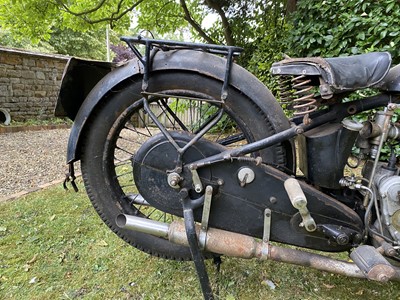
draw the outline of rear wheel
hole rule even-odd
[[[118,90],[109,93],[98,108],[89,119],[81,154],[83,180],[91,202],[102,219],[117,235],[135,247],[150,254],[166,258],[182,260],[191,259],[189,248],[173,244],[166,240],[146,234],[121,229],[116,226],[115,221],[116,216],[122,213],[148,218],[169,223],[177,217],[154,208],[139,194],[134,181],[132,160],[141,145],[160,131],[143,108],[143,99],[141,93],[141,80],[128,82]],[[228,147],[233,147],[251,142],[273,134],[273,127],[269,125],[268,117],[249,99],[234,89],[229,89],[229,96],[223,105],[218,101],[221,91],[221,82],[194,73],[176,72],[152,75],[149,86],[152,94],[149,100],[151,110],[166,129],[174,132],[181,131],[196,133],[213,121],[218,113],[223,113],[222,118],[202,137]],[[257,154],[262,156],[264,161],[285,165],[285,152],[282,145],[275,145]]]

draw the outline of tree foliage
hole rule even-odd
[[[269,18],[276,13],[277,7],[281,17],[285,15],[285,7],[287,1],[279,0],[259,0],[255,1],[245,0],[234,0],[230,1],[222,0],[207,0],[203,1],[195,0],[182,0],[178,1],[162,0],[157,1],[144,1],[138,8],[138,26],[161,34],[173,32],[180,29],[189,28],[192,36],[196,37],[208,43],[244,46],[258,38],[263,29],[272,24]],[[210,26],[204,26],[203,21],[211,14],[215,16],[214,23]],[[276,21],[275,15],[273,20]]]
[[[46,53],[54,53],[98,60],[105,60],[107,56],[106,41],[106,30],[104,29],[81,32],[74,31],[70,29],[66,29],[62,30],[58,29],[54,29],[50,36],[49,40],[39,40],[38,43],[33,44],[28,38],[21,37],[17,38],[9,31],[0,28],[0,45],[14,48],[18,48]],[[111,34],[110,39],[111,43],[117,44],[119,41],[118,35]]]
[[[280,61],[283,57],[283,53],[287,51],[287,47],[286,42],[289,34],[290,24],[288,23],[288,19],[286,1],[275,1],[273,2],[268,2],[263,8],[263,12],[259,14],[258,19],[259,17],[258,25],[255,30],[252,30],[252,34],[251,41],[245,45],[246,53],[246,61],[247,68],[259,77],[263,81],[268,83],[272,90],[275,84],[269,70],[273,62]]]
[[[382,0],[378,1],[372,0],[327,0],[323,1],[313,0],[300,0],[297,5],[297,9],[293,17],[294,26],[290,36],[288,49],[293,56],[335,56],[357,54],[374,51],[389,51],[396,63],[400,62],[400,50],[398,46],[400,39],[400,3],[396,0]]]
[[[252,51],[260,38],[265,36],[267,29],[269,34],[274,23],[278,24],[277,20],[285,15],[286,0],[259,0],[255,1],[245,0],[181,0],[177,1],[165,0],[152,1],[148,0],[54,0],[50,1],[40,0],[0,0],[0,25],[3,30],[9,31],[16,40],[29,38],[34,43],[55,40],[54,36],[66,31],[71,38],[78,32],[94,32],[100,28],[105,28],[106,24],[110,24],[114,29],[120,32],[126,31],[130,27],[132,17],[136,22],[136,30],[150,30],[160,37],[173,35],[181,39],[193,39],[210,43],[242,46]],[[214,23],[205,27],[204,21],[208,15],[214,16]],[[57,47],[57,51],[61,49],[68,49],[66,43],[61,41],[62,47]],[[242,62],[249,60],[245,58]]]
[[[189,28],[192,34],[206,42],[211,43],[233,45],[244,44],[255,37],[253,33],[264,19],[263,14],[274,4],[285,5],[286,1],[278,0],[259,0],[255,1],[245,0],[181,0],[177,1],[165,0],[152,1],[148,0],[59,0],[0,0],[0,26],[4,29],[10,30],[15,36],[29,37],[35,41],[42,40],[48,40],[54,28],[63,29],[67,28],[77,31],[83,31],[100,27],[105,27],[105,23],[109,23],[112,28],[127,30],[131,24],[131,15],[137,16],[138,27],[162,34],[170,33],[175,31]],[[212,26],[204,27],[202,23],[205,17],[210,14],[215,14],[216,20]]]
[[[0,0],[0,44],[4,46],[23,48],[32,50],[76,56],[88,58],[106,60],[106,23],[112,23],[116,17],[112,10],[106,10],[106,6],[101,8],[96,5],[97,0],[89,1],[64,1],[68,6],[61,1],[25,0]],[[128,27],[130,23],[128,14],[124,14],[119,20],[119,25],[123,24]],[[82,15],[72,14],[82,8]],[[112,36],[113,43],[117,43],[118,39],[116,36]],[[91,8],[97,8],[96,11],[90,12]],[[133,1],[126,1],[126,3],[130,2],[132,6]],[[120,1],[114,1],[115,5]],[[105,2],[112,3],[109,1],[100,1]],[[103,21],[96,23],[102,19]]]
[[[56,53],[67,55],[100,60],[105,60],[107,56],[106,37],[106,28],[101,28],[96,30],[92,30],[81,32],[66,28],[62,30],[55,28],[52,33],[48,43],[52,46]],[[119,37],[111,32],[110,37],[110,43],[119,43]]]
[[[97,36],[92,33],[104,29],[107,23],[118,33],[124,33],[135,23],[135,30],[150,30],[158,37],[171,37],[188,40],[189,38],[210,43],[242,46],[246,50],[241,62],[264,79],[268,79],[267,71],[272,61],[280,59],[283,52],[295,57],[312,55],[333,56],[355,54],[371,51],[384,50],[390,51],[396,62],[399,62],[400,50],[397,46],[400,41],[400,3],[396,0],[328,0],[322,1],[312,0],[192,0],[23,0],[0,0],[0,28],[16,41],[25,41],[29,39],[35,44],[52,41],[59,43],[63,46],[55,48],[57,52],[68,48],[68,37],[72,40],[91,40],[80,36],[76,32],[82,32],[91,37]],[[84,50],[86,46],[80,46],[81,53],[96,53],[99,48],[93,39],[94,50]],[[214,16],[214,23],[207,26],[204,22],[210,15]],[[57,38],[65,31],[64,40]],[[287,14],[293,12],[290,21]],[[74,49],[65,52],[70,54]]]
[[[129,13],[144,0],[50,0],[0,0],[0,26],[4,29],[8,29],[15,37],[29,37],[33,42],[37,42],[41,40],[49,40],[54,28],[63,29],[68,28],[74,31],[83,31],[104,28],[107,23],[116,28],[128,28],[130,24],[130,18]]]

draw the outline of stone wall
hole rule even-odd
[[[21,121],[29,119],[47,119],[53,117],[54,110],[64,68],[69,57],[58,55],[50,55],[31,52],[21,50],[2,48],[0,46],[0,108],[6,109],[10,114],[12,120]]]

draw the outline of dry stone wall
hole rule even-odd
[[[67,56],[43,54],[13,49],[9,49],[0,47],[0,109],[6,109],[10,115],[12,120],[21,121],[29,119],[47,119],[53,117],[54,110],[61,82],[63,71],[68,60]]]

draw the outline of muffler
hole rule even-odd
[[[368,276],[368,272],[365,271],[366,266],[361,271],[357,264],[334,259],[317,254],[295,249],[285,248],[269,244],[258,240],[250,236],[213,228],[208,228],[204,247],[205,251],[227,256],[248,259],[253,258],[257,258],[261,260],[270,260],[298,265],[312,268],[332,273],[358,278],[366,278],[378,281],[396,280],[400,280],[400,270],[392,266],[390,272],[387,272],[387,268],[378,268],[374,270],[374,276]],[[181,245],[188,246],[188,241],[186,235],[185,226],[183,221],[174,221],[170,224],[165,223],[134,216],[121,214],[116,219],[116,223],[118,227],[150,234],[167,239],[173,243]],[[196,224],[196,231],[198,237],[200,233],[200,226]],[[382,274],[376,274],[377,269],[382,270]]]
[[[152,220],[134,216],[121,214],[116,217],[116,224],[118,227],[131,230],[149,234],[167,239],[169,235],[169,229],[170,225],[168,224]]]

